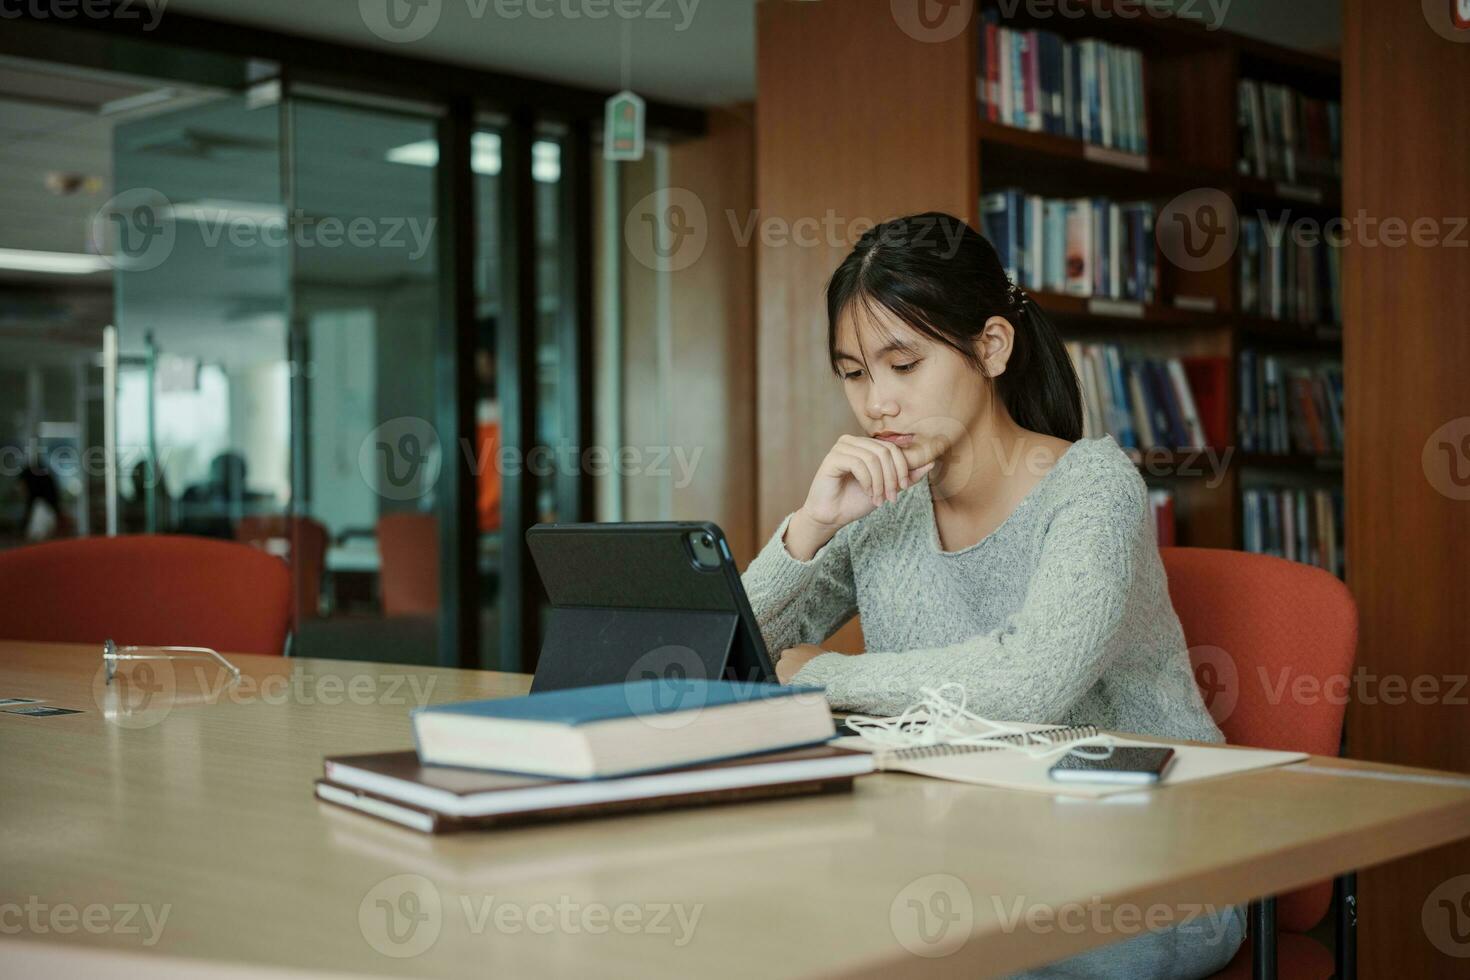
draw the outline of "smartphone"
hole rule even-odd
[[[1049,774],[1052,780],[1066,782],[1094,782],[1140,784],[1158,783],[1175,760],[1176,753],[1172,747],[1116,747],[1106,759],[1093,759],[1075,754],[1068,754],[1050,768]]]

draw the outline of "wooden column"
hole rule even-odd
[[[755,524],[756,511],[754,245],[729,232],[754,215],[754,105],[743,103],[708,110],[708,134],[670,146],[669,172],[671,185],[691,191],[702,204],[710,233],[698,261],[670,276],[671,357],[675,368],[671,378],[671,402],[678,409],[670,424],[673,446],[685,453],[685,461],[673,460],[672,519],[714,519],[724,530],[736,562],[744,566],[764,539]]]
[[[783,517],[802,504],[818,463],[841,433],[860,431],[830,369],[826,348],[825,288],[828,278],[864,230],[889,218],[927,210],[944,210],[974,222],[978,212],[974,25],[943,41],[916,40],[894,19],[889,4],[867,0],[764,0],[757,4],[757,153],[756,157],[758,325],[757,420],[759,454],[757,536],[763,544]],[[832,642],[837,649],[850,649],[856,635],[846,631]]]
[[[1359,603],[1361,626],[1358,666],[1364,683],[1355,685],[1348,716],[1348,753],[1354,757],[1459,771],[1470,771],[1470,691],[1456,687],[1470,669],[1470,488],[1455,485],[1470,469],[1470,352],[1470,232],[1460,226],[1470,211],[1470,101],[1470,31],[1458,31],[1458,42],[1435,32],[1418,0],[1345,0],[1344,17],[1344,216],[1354,223],[1343,267],[1348,582]],[[1470,873],[1470,846],[1464,843],[1368,870],[1360,876],[1360,976],[1464,977],[1470,962],[1442,950],[1466,924],[1464,913],[1469,878],[1452,894],[1432,895],[1442,883]],[[1443,244],[1416,244],[1387,223],[1395,219],[1410,228],[1423,218]],[[1451,1],[1429,3],[1447,29]]]

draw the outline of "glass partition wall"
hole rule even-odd
[[[539,644],[545,604],[524,543],[524,529],[539,520],[585,520],[586,336],[591,315],[588,228],[591,132],[602,97],[549,86],[547,113],[521,101],[483,115],[481,95],[497,77],[421,72],[412,102],[373,79],[356,88],[346,50],[326,44],[309,80],[275,64],[224,55],[159,59],[169,40],[109,38],[105,44],[72,44],[69,31],[23,21],[0,42],[0,55],[78,72],[132,70],[129,109],[108,122],[104,186],[75,252],[89,251],[107,265],[88,282],[101,296],[92,350],[68,355],[68,390],[53,393],[76,405],[66,431],[49,422],[47,391],[28,393],[17,447],[64,438],[105,452],[105,470],[68,485],[74,515],[64,533],[183,533],[237,540],[265,549],[289,564],[295,582],[290,653],[301,655],[530,670]],[[48,378],[41,358],[17,377]],[[522,101],[538,87],[519,81],[509,89]],[[190,24],[197,47],[209,48],[207,29]]]
[[[434,663],[450,659],[439,648],[440,579],[439,482],[447,453],[435,426],[435,372],[439,287],[435,182],[435,120],[432,114],[375,109],[293,94],[269,83],[250,92],[119,126],[114,133],[113,249],[120,257],[116,279],[118,459],[131,461],[119,479],[127,530],[197,534],[238,540],[267,549],[291,564],[294,579],[293,652],[299,655]]]

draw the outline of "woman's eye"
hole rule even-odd
[[[914,368],[920,362],[917,360],[903,364],[896,364],[892,366],[894,370],[900,373],[907,373]]]
[[[842,376],[844,380],[854,380],[860,377],[864,373],[860,370],[844,373]]]

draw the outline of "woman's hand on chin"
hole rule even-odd
[[[797,672],[809,661],[815,657],[829,652],[816,645],[810,644],[801,644],[782,651],[775,668],[779,683],[789,684]]]

